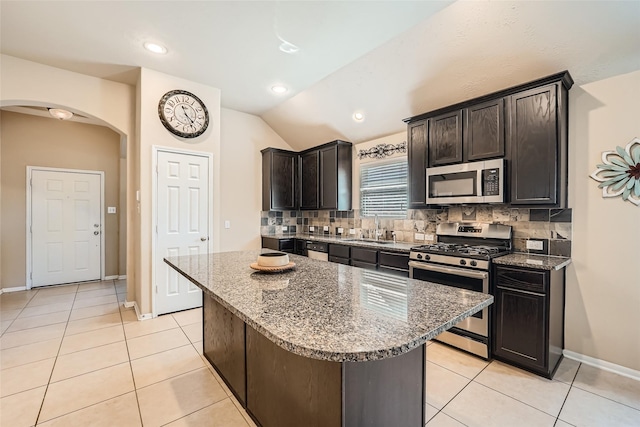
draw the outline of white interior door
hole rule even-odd
[[[156,296],[155,301],[156,315],[202,306],[202,293],[198,288],[167,265],[163,260],[166,256],[195,255],[208,253],[209,229],[209,159],[204,156],[158,151],[157,160],[157,229],[155,267]]]
[[[43,170],[31,170],[31,270],[32,287],[96,280],[101,279],[101,205],[102,177],[100,173],[91,173]]]

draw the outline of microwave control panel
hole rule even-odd
[[[500,195],[500,184],[499,169],[497,168],[483,170],[483,196],[489,196]]]

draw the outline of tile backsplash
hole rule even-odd
[[[394,232],[398,242],[421,244],[434,242],[437,223],[442,222],[475,222],[504,224],[512,226],[514,252],[540,253],[552,255],[571,256],[572,214],[571,209],[514,208],[507,205],[477,205],[473,206],[456,206],[435,210],[409,210],[406,218],[379,218],[379,227],[385,240],[391,240]],[[352,237],[374,238],[375,234],[375,219],[370,217],[362,217],[358,209],[349,211],[262,211],[261,216],[261,233],[278,235],[286,233],[339,235],[340,228],[346,236],[352,231]],[[526,241],[530,239],[543,241],[543,251],[527,251]]]

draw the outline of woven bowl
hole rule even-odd
[[[289,258],[288,254],[280,252],[271,252],[267,253],[264,253],[259,256],[257,262],[259,266],[266,267],[280,267],[285,266],[289,264]]]

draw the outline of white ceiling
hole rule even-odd
[[[640,1],[446,1],[253,1],[162,1],[106,2],[84,1],[1,1],[0,6],[0,49],[2,53],[98,77],[131,83],[137,67],[145,67],[222,89],[222,106],[259,115],[293,147],[300,149],[338,138],[358,143],[405,130],[403,118],[568,69],[578,85],[640,69]],[[170,53],[157,57],[141,48],[144,41],[165,43]],[[277,50],[282,39],[301,47],[298,53],[290,55]],[[268,90],[275,83],[283,83],[291,89],[279,97]],[[362,124],[352,121],[352,112],[362,110],[367,116]]]

